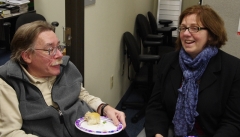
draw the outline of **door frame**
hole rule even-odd
[[[81,73],[83,78],[84,78],[84,0],[65,0],[65,20],[66,28],[69,27],[71,28],[71,46],[67,46],[66,49],[66,54],[70,56],[70,62],[71,60],[80,72]]]

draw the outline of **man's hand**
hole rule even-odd
[[[112,120],[114,125],[115,125],[117,126],[120,122],[123,126],[123,128],[126,128],[126,123],[125,119],[126,117],[124,112],[116,110],[116,109],[108,105],[103,109],[105,110],[103,110],[105,115]]]

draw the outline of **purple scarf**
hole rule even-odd
[[[198,99],[198,94],[199,86],[197,82],[198,81],[199,81],[207,66],[210,59],[217,54],[218,50],[216,47],[211,46],[207,46],[206,48],[193,59],[185,52],[183,48],[180,51],[179,56],[179,60],[180,66],[183,72],[183,77],[182,87],[178,89],[178,96],[175,113],[173,120],[175,135],[180,136],[185,136],[190,132],[191,132],[194,126],[195,122],[195,118],[199,115],[197,111],[196,111]]]

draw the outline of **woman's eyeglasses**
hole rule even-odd
[[[55,47],[53,47],[55,48],[51,47],[47,49],[33,49],[36,50],[48,51],[48,53],[51,57],[52,56],[56,55],[58,49],[62,54],[65,48],[65,46],[63,45],[59,45]]]
[[[185,27],[182,26],[178,27],[178,31],[181,32],[185,32],[187,30],[191,33],[196,33],[201,30],[207,30],[207,28],[194,26],[189,27]]]

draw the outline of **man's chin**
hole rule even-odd
[[[50,73],[53,75],[51,76],[56,76],[60,74],[60,70],[59,72],[54,71],[56,72]]]
[[[52,74],[56,75],[54,76],[59,75],[60,71],[60,65],[54,65],[56,66],[51,66],[50,70],[51,68],[51,74]]]

